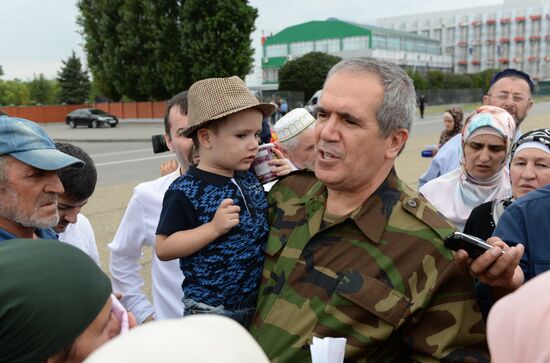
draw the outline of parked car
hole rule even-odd
[[[114,115],[107,113],[100,109],[87,108],[85,109],[77,109],[71,112],[66,116],[65,121],[71,128],[75,128],[80,125],[85,125],[91,128],[97,128],[105,124],[115,128],[118,123],[118,118]]]
[[[314,93],[314,94],[305,105],[306,111],[307,109],[312,115],[316,116],[316,107],[322,92],[323,91],[319,90]]]

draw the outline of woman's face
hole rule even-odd
[[[111,297],[109,297],[104,306],[93,322],[91,323],[81,335],[77,337],[72,346],[68,356],[65,362],[77,363],[81,362],[89,356],[93,352],[108,341],[120,333],[120,322],[112,311],[112,304]]]
[[[550,183],[550,154],[538,149],[532,148],[527,148],[521,150],[515,154],[510,166],[510,177],[512,185],[512,195],[516,198],[518,198],[533,190],[540,188]]]
[[[454,127],[454,120],[450,114],[445,112],[443,122],[444,120],[444,126],[446,131],[452,131]]]
[[[490,134],[481,134],[472,137],[464,144],[464,167],[469,174],[474,177],[481,180],[486,179],[494,175],[501,170],[506,154],[506,147],[504,139],[498,136]]]

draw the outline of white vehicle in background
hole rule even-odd
[[[305,106],[306,110],[312,114],[312,115],[316,116],[316,107],[320,98],[322,90],[319,90],[314,93],[314,94],[308,101]]]

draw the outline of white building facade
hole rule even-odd
[[[459,74],[474,73],[493,68],[515,68],[527,72],[534,80],[550,80],[550,0],[507,0],[501,5],[496,5],[395,17],[379,19],[378,25],[385,28],[409,32],[440,41],[444,54],[452,58],[453,72]]]

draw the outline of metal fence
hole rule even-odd
[[[423,95],[427,100],[427,104],[432,106],[434,105],[467,103],[480,102],[484,95],[483,89],[479,88],[471,88],[469,89],[448,89],[426,90],[417,90],[416,93],[418,97]]]

